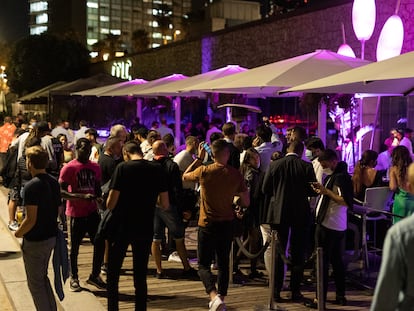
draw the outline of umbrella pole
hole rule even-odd
[[[373,131],[371,136],[370,147],[371,151],[373,149],[373,145],[376,131],[376,129],[378,122],[379,112],[381,97],[379,96],[378,95],[377,100],[376,111],[374,125]]]

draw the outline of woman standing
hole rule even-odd
[[[408,167],[412,161],[410,153],[405,146],[397,146],[393,151],[391,156],[392,158],[392,165],[390,169],[390,183],[389,185],[390,189],[396,193],[394,199],[393,209],[393,213],[402,217],[393,216],[393,222],[394,224],[399,221],[403,218],[410,215],[414,212],[414,196],[408,192],[407,173]]]

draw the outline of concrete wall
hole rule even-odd
[[[335,52],[342,43],[341,23],[344,23],[347,43],[351,46],[358,57],[360,57],[361,49],[360,43],[355,36],[352,25],[352,1],[332,0],[336,5],[328,8],[311,11],[293,12],[297,15],[284,15],[254,22],[204,36],[199,40],[179,42],[127,57],[133,61],[132,78],[138,77],[150,80],[174,73],[192,75],[221,67],[230,64],[237,64],[249,68],[311,52],[317,49],[328,49]],[[381,30],[385,22],[395,11],[396,1],[386,0],[376,0],[377,12],[376,26],[372,38],[365,43],[365,59],[376,61],[376,47]],[[414,0],[403,0],[399,12],[405,26],[405,35],[402,53],[414,50]],[[109,63],[101,64],[95,65],[94,71],[102,71],[102,66],[106,66],[106,71],[110,72]]]

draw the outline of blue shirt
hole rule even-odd
[[[381,267],[371,307],[371,311],[387,310],[412,310],[414,305],[414,215],[404,219],[391,227],[387,233],[384,243]]]

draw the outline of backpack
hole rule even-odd
[[[12,181],[15,175],[17,168],[18,144],[14,146],[10,146],[7,151],[6,156],[5,165],[2,170],[1,174],[3,181],[3,185],[8,188],[10,188],[11,184]]]

